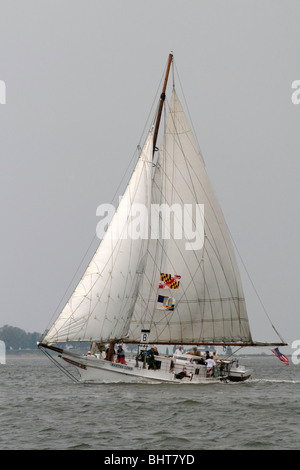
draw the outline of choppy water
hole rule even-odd
[[[177,385],[169,384],[128,384],[78,385],[70,381],[43,356],[29,357],[7,357],[7,364],[0,366],[0,418],[1,422],[0,449],[38,449],[149,450],[157,450],[246,449],[300,449],[300,367],[292,364],[288,367],[275,357],[246,357],[240,362],[254,369],[253,380],[240,384]]]

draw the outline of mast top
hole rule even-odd
[[[153,157],[155,152],[157,150],[156,145],[159,128],[162,112],[163,106],[165,99],[165,95],[169,74],[171,65],[173,58],[173,51],[171,51],[169,55],[167,66],[164,83],[161,95],[160,94],[160,99],[159,104],[155,127],[153,141]]]

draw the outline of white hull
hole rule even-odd
[[[192,383],[196,384],[213,383],[225,381],[245,381],[250,377],[251,371],[247,371],[241,366],[237,366],[231,361],[222,361],[222,369],[219,363],[214,371],[207,370],[206,366],[195,363],[191,359],[195,358],[194,356],[185,361],[183,357],[179,359],[174,359],[160,356],[155,358],[161,363],[160,369],[150,369],[141,362],[137,362],[134,360],[127,360],[125,365],[108,361],[91,356],[78,356],[65,350],[60,356],[66,362],[76,368],[79,373],[80,377],[79,381],[83,383],[112,383],[116,382],[137,383],[156,383],[160,382],[173,383]]]

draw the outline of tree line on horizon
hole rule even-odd
[[[22,349],[36,349],[37,343],[41,337],[41,333],[36,332],[28,333],[24,330],[20,328],[7,325],[0,328],[0,340],[4,342],[7,350],[11,349],[15,350]]]
[[[5,343],[6,350],[10,350],[37,349],[37,343],[41,340],[42,334],[38,332],[29,333],[24,330],[20,328],[6,325],[0,328],[0,340]],[[89,343],[84,343],[80,344],[76,343],[71,343],[70,346],[75,349],[81,349],[79,348],[89,347]],[[136,352],[138,347],[136,344],[126,344],[126,349],[131,353]],[[171,353],[174,353],[178,345],[174,345],[173,348],[170,346]],[[170,354],[168,346],[164,352],[167,356]]]

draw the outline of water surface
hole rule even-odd
[[[163,451],[167,450],[238,449],[298,449],[300,440],[300,367],[292,364],[288,367],[275,357],[245,357],[240,361],[245,365],[254,369],[253,379],[242,384],[206,384],[202,385],[188,384],[114,384],[92,385],[75,384],[66,377],[44,356],[22,357],[12,357],[8,355],[6,365],[0,365],[0,412],[2,432],[0,438],[0,449],[37,449],[150,450]]]

